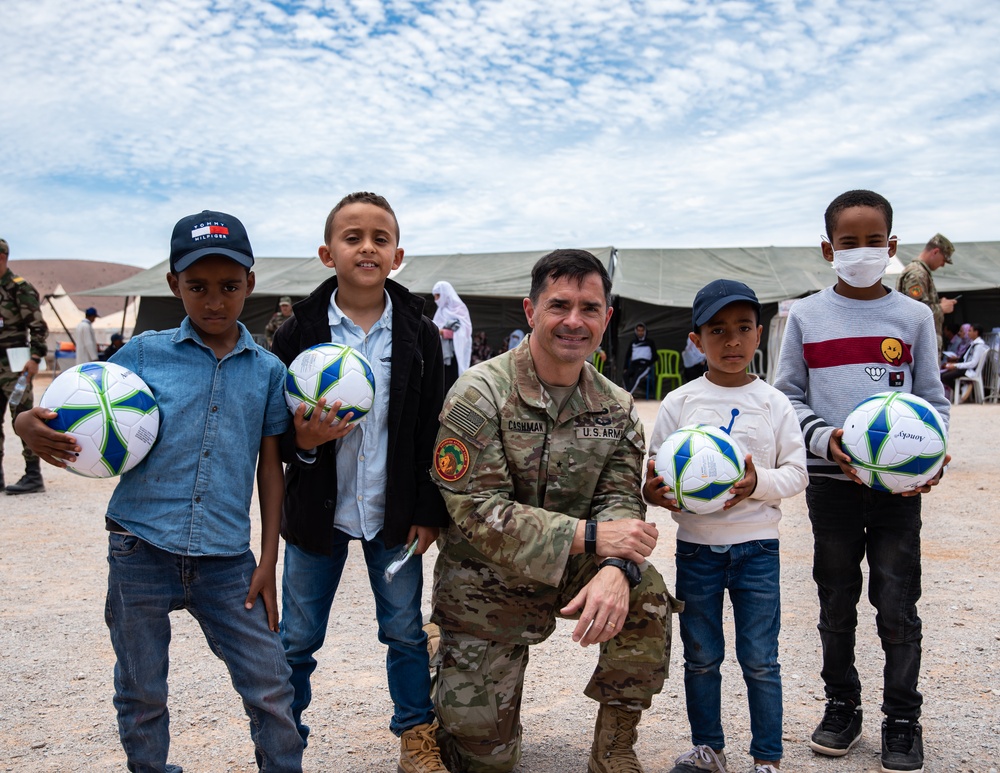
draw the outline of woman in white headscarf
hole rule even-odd
[[[460,298],[450,283],[446,281],[440,281],[435,284],[432,290],[437,308],[433,320],[441,334],[445,368],[445,388],[449,388],[469,366],[472,352],[472,322],[467,306]]]

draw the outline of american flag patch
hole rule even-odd
[[[487,422],[487,417],[459,396],[444,417],[445,421],[471,436],[477,435]]]

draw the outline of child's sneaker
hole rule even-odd
[[[723,751],[715,751],[706,745],[698,745],[688,752],[684,753],[675,760],[675,765],[668,773],[695,773],[703,771],[708,771],[712,773],[726,773],[726,759]]]
[[[922,744],[922,727],[916,720],[893,717],[888,717],[882,721],[882,737],[881,770],[885,773],[922,773],[924,758]]]
[[[751,773],[781,773],[777,768],[770,764],[755,764],[754,769]]]
[[[812,750],[823,755],[840,757],[846,755],[860,739],[862,730],[862,710],[851,701],[832,697],[827,703],[824,716],[811,737],[809,745]]]

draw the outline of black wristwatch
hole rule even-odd
[[[604,560],[600,565],[601,568],[608,566],[614,566],[620,569],[624,574],[631,588],[635,588],[641,581],[641,573],[636,563],[632,561],[613,557]]]
[[[587,520],[585,523],[584,546],[585,552],[587,554],[596,554],[597,540],[597,522],[593,520]]]

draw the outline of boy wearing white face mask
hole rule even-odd
[[[821,245],[824,258],[832,263],[838,278],[834,286],[793,304],[788,319],[774,384],[794,405],[807,445],[810,480],[806,495],[814,537],[814,574],[820,602],[819,630],[823,649],[822,677],[828,702],[824,716],[809,742],[815,752],[830,756],[845,756],[859,739],[862,731],[861,685],[854,663],[855,633],[862,580],[861,560],[867,555],[869,570],[869,596],[877,611],[877,628],[885,655],[881,771],[918,773],[923,770],[922,729],[918,721],[923,698],[917,688],[921,654],[921,622],[915,606],[920,594],[920,493],[928,493],[938,480],[910,494],[888,494],[862,486],[840,441],[846,416],[861,399],[882,391],[912,392],[933,404],[947,424],[950,410],[938,374],[937,338],[930,308],[882,285],[881,279],[896,248],[890,203],[877,193],[857,189],[838,196],[825,211],[828,240]]]

